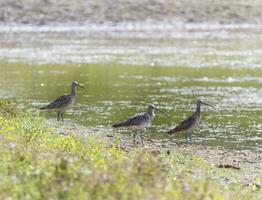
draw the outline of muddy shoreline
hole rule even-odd
[[[179,153],[185,155],[192,155],[204,159],[207,163],[211,164],[215,168],[223,168],[226,170],[230,170],[234,171],[238,173],[242,183],[246,185],[253,184],[258,185],[258,187],[262,187],[261,186],[257,178],[261,177],[262,169],[262,156],[261,152],[254,151],[248,150],[243,150],[227,149],[223,147],[219,146],[208,146],[194,143],[194,142],[190,144],[185,142],[177,141],[171,141],[168,139],[157,140],[155,139],[150,139],[145,136],[144,139],[144,148],[149,150],[153,155],[157,156],[163,153],[168,155],[174,153]],[[99,128],[88,128],[75,124],[69,124],[60,126],[49,121],[48,120],[48,125],[54,133],[57,133],[65,135],[74,134],[78,137],[82,138],[93,136],[105,142],[109,145],[117,145],[119,148],[128,152],[141,147],[140,139],[137,136],[135,147],[133,144],[133,139],[132,135],[128,134],[122,134],[114,129],[110,130],[106,133],[102,132]],[[229,183],[235,180],[222,180]]]
[[[138,2],[130,0],[116,1],[105,0],[97,1],[91,1],[79,0],[75,1],[59,0],[0,0],[0,23],[5,24],[32,24],[36,25],[59,24],[84,24],[93,23],[102,24],[106,22],[118,23],[129,22],[164,22],[175,23],[179,22],[186,23],[218,23],[223,24],[238,23],[243,23],[262,24],[262,16],[261,12],[262,8],[262,1],[256,0],[208,0],[202,1],[198,0],[194,1],[188,0],[143,0]]]

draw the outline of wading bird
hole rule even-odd
[[[85,88],[77,82],[72,82],[71,87],[71,92],[68,94],[62,96],[58,98],[49,104],[40,108],[40,109],[45,110],[55,110],[57,113],[57,121],[60,121],[60,115],[63,122],[64,120],[64,116],[63,116],[66,109],[68,109],[74,105],[76,98],[77,94],[76,93],[76,88],[78,87]]]
[[[211,107],[216,110],[214,106],[211,105],[200,100],[198,100],[197,103],[196,111],[190,116],[187,118],[174,128],[167,133],[169,134],[173,134],[182,133],[186,134],[186,140],[187,142],[189,136],[190,142],[192,142],[192,137],[191,137],[193,132],[198,128],[200,121],[201,104],[202,105],[206,105]]]
[[[156,110],[166,115],[167,117],[167,114],[153,105],[149,105],[148,108],[147,112],[143,114],[132,117],[124,121],[117,124],[113,125],[114,128],[126,127],[127,128],[138,130],[140,130],[140,136],[142,147],[143,145],[143,136],[142,132],[145,128],[150,126],[153,119],[154,119],[155,113],[154,115],[154,110]],[[135,145],[135,143],[136,133],[133,133],[133,145]]]

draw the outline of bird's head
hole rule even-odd
[[[167,113],[166,113],[163,111],[159,109],[155,106],[153,104],[149,104],[148,109],[149,113],[151,110],[151,112],[155,110],[159,111],[160,112],[166,116],[168,116]]]
[[[213,106],[209,104],[202,101],[203,100],[198,99],[197,102],[197,103],[200,107],[200,105],[205,105],[210,107],[214,109],[215,110],[217,109]]]
[[[77,82],[75,81],[73,82],[72,82],[71,86],[75,88],[75,87],[79,87],[84,89],[84,86],[83,86]]]

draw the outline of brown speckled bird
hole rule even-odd
[[[154,119],[155,113],[154,115],[154,110],[157,110],[166,115],[168,115],[167,114],[151,104],[151,105],[148,106],[148,109],[146,113],[139,115],[137,115],[126,120],[117,124],[113,125],[114,128],[118,128],[122,127],[134,129],[139,130],[141,130],[140,135],[141,143],[143,147],[143,139],[142,130],[146,129],[145,128],[150,126],[153,119]],[[136,133],[133,133],[133,144],[135,144],[135,141]]]
[[[187,141],[189,136],[190,142],[192,142],[192,137],[191,137],[193,132],[198,128],[200,121],[201,104],[202,105],[206,105],[211,107],[216,110],[213,106],[200,100],[198,100],[197,103],[196,111],[190,116],[187,118],[174,128],[167,133],[169,134],[173,134],[182,133],[186,134],[186,139]]]
[[[61,96],[49,104],[40,108],[42,110],[55,110],[57,113],[57,119],[59,122],[61,116],[62,121],[64,121],[64,117],[63,115],[65,111],[65,110],[70,108],[74,105],[76,98],[77,94],[76,93],[76,87],[79,87],[84,88],[83,86],[76,82],[72,82],[71,87],[71,92],[68,94],[64,94],[66,95]]]

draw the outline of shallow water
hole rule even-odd
[[[168,31],[163,31],[163,27],[151,26],[122,26],[78,27],[48,27],[44,28],[30,27],[0,27],[0,57],[2,61],[0,65],[0,97],[12,100],[20,106],[35,112],[39,112],[38,108],[54,99],[58,96],[68,92],[70,83],[75,79],[86,86],[85,90],[78,89],[79,94],[77,104],[66,115],[66,121],[72,122],[94,128],[101,132],[111,131],[111,125],[136,113],[145,112],[148,103],[152,103],[169,113],[168,119],[157,112],[152,127],[146,131],[146,136],[157,139],[184,140],[183,136],[173,137],[167,135],[166,131],[192,113],[195,109],[196,98],[200,98],[216,106],[217,112],[207,107],[203,107],[201,129],[193,137],[193,142],[211,145],[220,145],[228,148],[262,150],[261,110],[262,98],[262,52],[260,48],[262,43],[262,27],[256,26],[213,26],[203,25],[168,26]],[[55,113],[42,112],[55,123]]]

